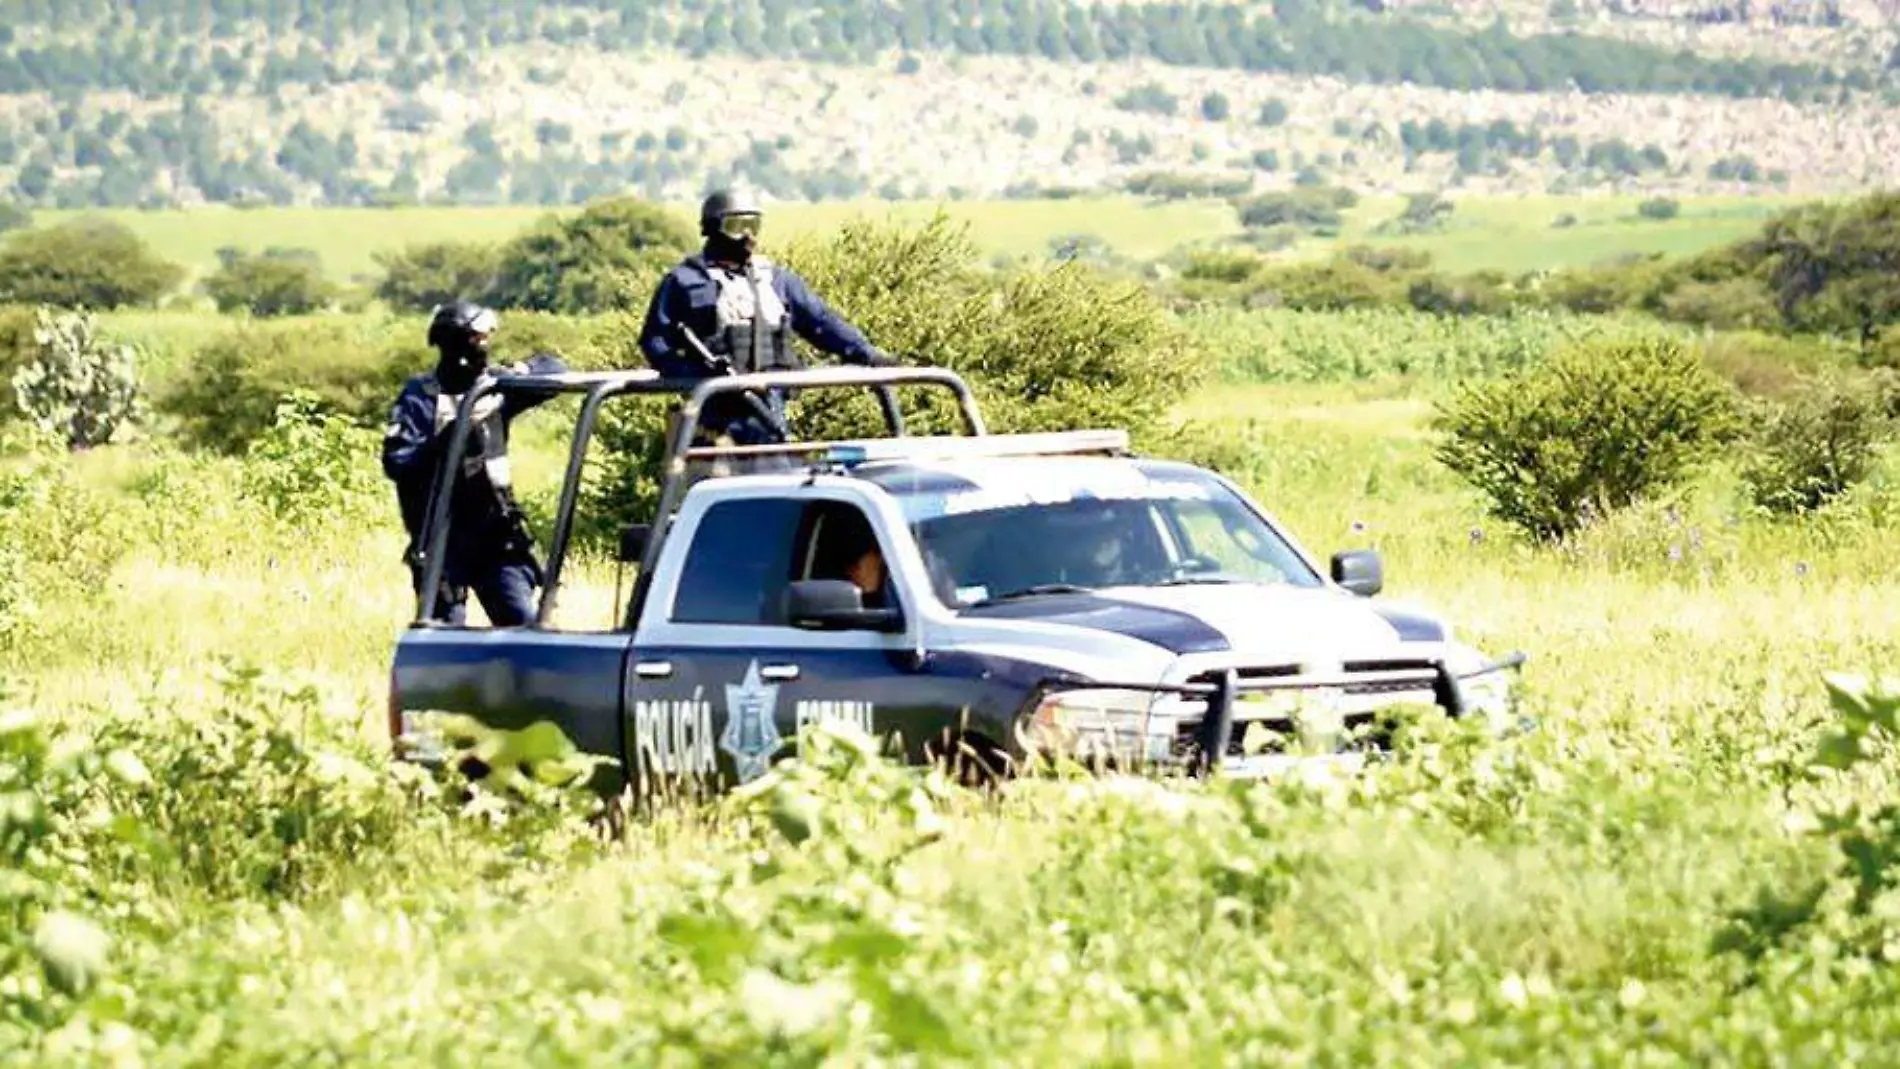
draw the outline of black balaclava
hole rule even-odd
[[[435,375],[444,392],[457,395],[469,389],[489,365],[489,338],[496,326],[496,316],[489,309],[467,302],[458,302],[439,308],[431,323],[428,338],[439,354]]]

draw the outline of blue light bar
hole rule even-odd
[[[848,467],[863,463],[867,458],[868,454],[866,449],[861,445],[851,444],[832,444],[826,452],[826,461]]]

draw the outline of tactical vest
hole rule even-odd
[[[717,291],[714,336],[708,343],[717,351],[729,357],[736,373],[772,370],[795,370],[801,366],[788,344],[789,313],[773,284],[773,265],[763,257],[754,257],[743,271],[708,262],[702,265]]]
[[[502,411],[503,395],[491,392],[476,402],[470,414],[472,423],[470,439],[460,467],[458,485],[454,494],[453,512],[460,517],[485,512],[492,506],[505,510],[513,505],[511,464],[507,452],[508,427]],[[437,393],[434,430],[439,435],[456,417],[462,398],[460,394]]]

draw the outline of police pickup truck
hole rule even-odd
[[[492,377],[462,398],[463,415],[489,391],[583,395],[552,533],[537,620],[521,628],[454,626],[424,618],[440,580],[449,487],[438,488],[423,542],[426,562],[414,620],[396,642],[389,726],[399,754],[419,757],[419,713],[450,711],[502,729],[551,720],[583,751],[609,758],[602,789],[724,789],[756,779],[813,723],[848,722],[910,761],[971,761],[990,774],[1052,749],[1085,759],[1236,775],[1265,775],[1297,758],[1298,738],[1317,722],[1350,729],[1396,704],[1435,704],[1451,715],[1507,716],[1516,656],[1489,662],[1430,613],[1380,601],[1381,563],[1373,551],[1339,552],[1324,567],[1227,478],[1187,464],[1133,456],[1121,430],[989,435],[966,383],[948,370],[828,368],[684,382],[642,371]],[[621,560],[638,565],[627,607],[611,630],[577,631],[551,628],[588,443],[603,404],[628,395],[671,395],[675,401],[660,499],[653,521],[622,532]],[[883,410],[887,436],[760,446],[693,444],[709,397],[764,388],[873,391]],[[965,434],[908,434],[894,387],[949,389]],[[448,442],[450,471],[467,445],[464,418]]]

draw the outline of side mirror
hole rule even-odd
[[[787,593],[787,620],[791,626],[808,630],[865,630],[881,632],[899,632],[904,627],[901,612],[891,608],[865,608],[862,603],[862,592],[849,580],[826,579],[795,581],[789,585]]]
[[[643,557],[652,529],[651,524],[631,524],[621,528],[617,553],[617,560],[623,563],[639,563]]]
[[[1383,575],[1382,560],[1376,550],[1357,550],[1335,553],[1331,559],[1330,571],[1332,580],[1340,586],[1357,595],[1370,597],[1379,593],[1383,587]]]

